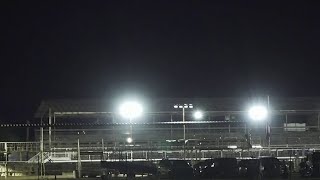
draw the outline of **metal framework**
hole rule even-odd
[[[276,156],[280,158],[292,159],[297,162],[309,152],[320,150],[320,99],[312,98],[270,99],[271,108],[269,121],[271,130],[270,145],[266,136],[266,123],[260,123],[256,124],[248,120],[244,106],[243,99],[222,98],[214,99],[205,99],[165,99],[155,100],[141,118],[129,123],[119,116],[117,112],[111,111],[105,111],[105,109],[113,109],[107,103],[95,100],[85,101],[60,100],[44,101],[39,108],[35,116],[36,121],[24,124],[0,124],[0,128],[13,127],[35,127],[35,142],[0,142],[0,152],[11,154],[5,163],[22,162],[32,164],[41,164],[40,172],[45,175],[46,166],[53,163],[75,163],[79,173],[83,167],[82,163],[91,162],[102,160],[113,161],[129,160],[136,161],[154,161],[166,158],[186,159],[196,161],[214,157],[235,157],[240,159],[255,156]],[[203,120],[194,120],[191,115],[192,109],[183,112],[174,110],[172,104],[184,102],[192,103],[196,107],[201,107],[205,115]],[[126,139],[129,135],[130,127],[132,127],[133,143],[127,143]],[[299,123],[305,125],[301,127],[287,127],[291,123]],[[29,153],[27,158],[25,152]]]

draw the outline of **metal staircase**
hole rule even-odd
[[[41,161],[41,152],[38,153],[27,161],[27,163],[42,163],[40,162],[45,163],[50,162],[51,160],[50,154],[47,152],[43,152],[43,157],[42,155],[43,161]]]

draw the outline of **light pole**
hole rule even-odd
[[[193,105],[191,104],[177,104],[173,106],[175,107],[173,108],[178,109],[182,109],[182,114],[183,124],[185,121],[185,109],[189,109],[187,108],[192,109],[193,107]],[[186,137],[186,133],[185,133],[186,131],[186,127],[184,123],[183,126],[183,139],[185,143]]]
[[[137,102],[133,101],[130,101],[123,103],[120,107],[119,111],[121,116],[129,120],[130,125],[130,129],[129,136],[126,140],[129,144],[133,142],[133,134],[132,121],[133,119],[138,117],[141,116],[143,112],[143,108],[141,104]],[[133,152],[132,154],[131,152],[131,160],[132,158]]]
[[[257,104],[259,105],[253,105],[253,106],[249,108],[248,113],[249,118],[254,121],[257,122],[262,122],[267,120],[269,115],[269,102],[268,100],[268,104],[267,108],[265,105]],[[270,150],[270,126],[268,120],[266,123],[266,134],[268,139],[268,146]]]
[[[80,148],[80,136],[81,134],[85,135],[85,131],[80,132],[82,133],[78,132],[77,147],[78,152],[77,150],[78,156],[77,162],[78,168],[78,177],[81,178],[82,174],[81,170],[82,171],[81,157]]]
[[[183,156],[185,160],[186,157],[185,147],[186,141],[186,133],[185,116],[185,109],[193,109],[193,104],[175,104],[174,107],[176,109],[182,109],[182,113],[183,127],[183,152],[184,150],[183,154],[184,154]],[[198,110],[193,113],[193,117],[198,120],[202,119],[203,115],[202,111],[201,111]]]

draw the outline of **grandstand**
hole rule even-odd
[[[240,159],[255,156],[273,156],[284,159],[293,158],[297,165],[300,159],[310,152],[320,150],[319,122],[320,108],[320,98],[303,97],[297,98],[273,98],[263,98],[164,98],[144,100],[144,111],[142,116],[135,119],[130,122],[119,115],[117,101],[102,99],[62,99],[42,101],[31,124],[37,124],[38,127],[34,127],[35,134],[34,141],[28,142],[0,142],[0,152],[11,154],[6,160],[7,166],[14,162],[19,163],[29,163],[32,170],[16,170],[20,173],[40,171],[54,172],[53,164],[65,163],[70,164],[68,172],[81,169],[89,162],[110,161],[156,161],[166,158],[196,161],[214,157],[235,157]],[[263,104],[269,104],[269,112],[268,117],[265,121],[257,122],[251,120],[247,114],[249,106],[256,103]],[[172,108],[176,104],[192,104],[193,108],[185,109],[184,116],[185,122],[183,122],[183,110]],[[195,120],[191,113],[200,109],[205,113],[201,120]],[[127,142],[127,137],[132,137],[132,142]],[[42,169],[37,168],[40,162]],[[46,124],[43,128],[40,124]],[[2,157],[2,162],[6,161]]]

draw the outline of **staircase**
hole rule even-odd
[[[41,163],[41,152],[38,153],[27,161],[27,163]],[[49,153],[47,152],[43,152],[43,163],[47,163],[47,162],[51,161],[51,158]]]

